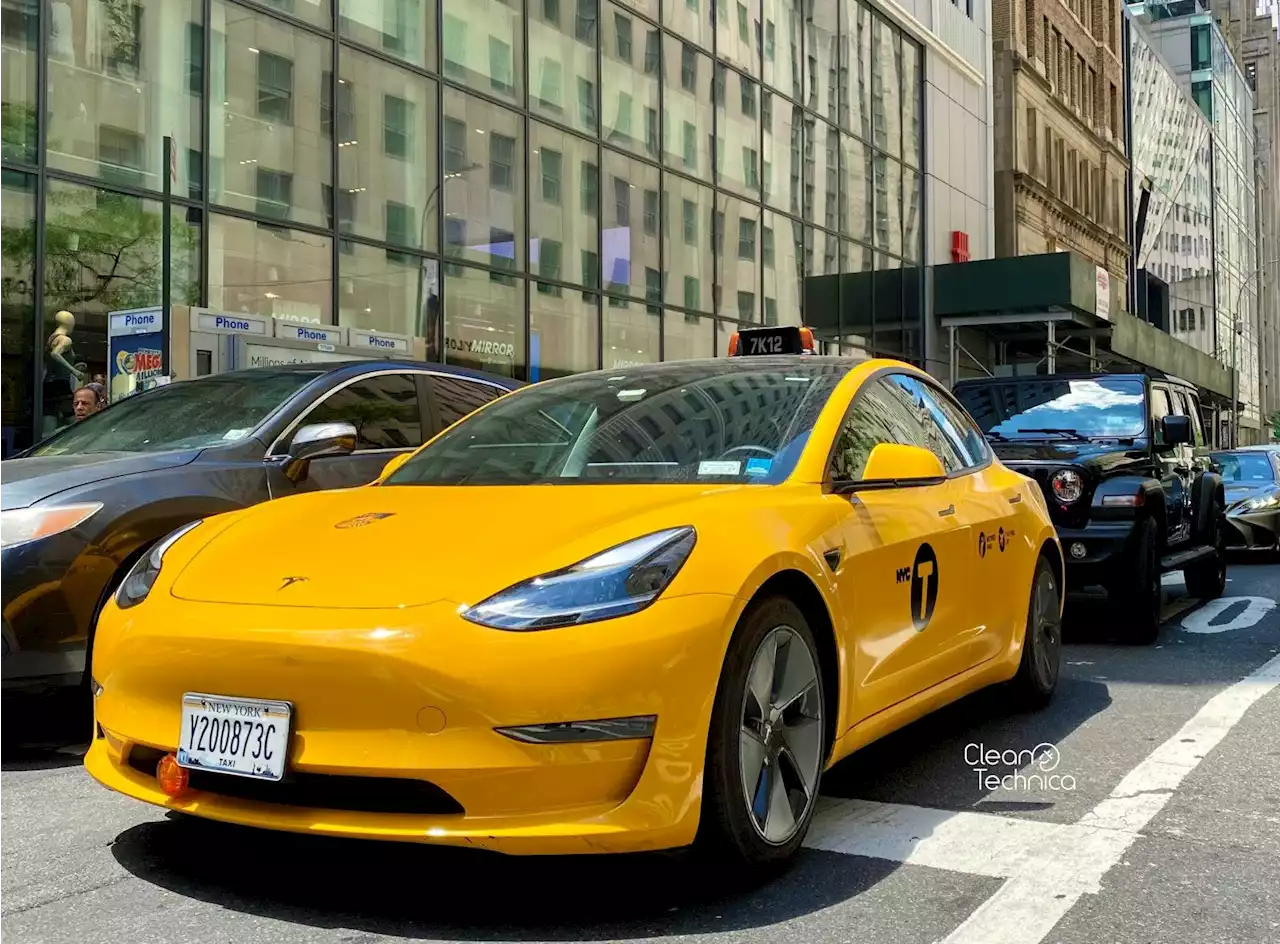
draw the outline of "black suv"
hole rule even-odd
[[[954,393],[985,432],[1003,463],[1039,482],[1066,554],[1068,585],[1073,589],[1101,585],[1122,610],[1120,623],[1132,642],[1149,643],[1157,637],[1162,599],[1161,574],[1182,569],[1190,595],[1207,599],[1220,596],[1225,588],[1223,480],[1202,450],[1205,444],[1195,388],[1178,380],[1135,374],[1029,376],[961,381]]]

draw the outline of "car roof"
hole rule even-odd
[[[998,383],[1043,382],[1054,380],[1086,380],[1109,379],[1139,381],[1146,379],[1156,379],[1140,373],[1089,373],[1062,373],[1027,375],[977,378],[967,378],[956,382],[955,387],[971,385]]]

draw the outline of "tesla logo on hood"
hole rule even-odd
[[[282,584],[278,589],[278,592],[289,587],[296,583],[307,582],[308,578],[304,576],[284,576]]]
[[[361,527],[372,523],[379,520],[393,516],[394,513],[382,512],[372,512],[359,515],[355,517],[338,522],[333,527],[343,529]]]

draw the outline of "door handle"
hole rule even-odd
[[[940,510],[938,513],[940,517],[945,517],[955,515],[955,507],[953,503],[945,508]]]
[[[1008,499],[1010,504],[1018,504],[1022,502],[1022,494],[1016,494]]]

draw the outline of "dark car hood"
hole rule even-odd
[[[28,506],[70,489],[93,482],[134,474],[178,467],[193,462],[201,450],[179,450],[153,453],[135,453],[117,452],[9,459],[0,464],[0,507],[6,510]]]
[[[1049,441],[991,442],[992,448],[1003,462],[1014,467],[1021,462],[1047,462],[1080,466],[1099,476],[1110,475],[1127,468],[1140,466],[1146,461],[1147,451],[1141,443],[1121,444],[1114,442],[1065,442],[1060,441]]]

